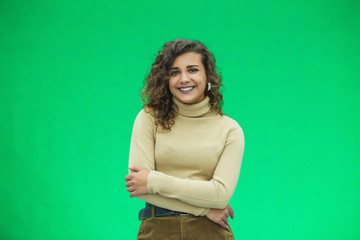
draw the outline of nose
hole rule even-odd
[[[189,77],[187,73],[182,73],[181,76],[180,82],[182,83],[186,83],[189,82]]]

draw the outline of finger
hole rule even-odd
[[[131,198],[134,197],[138,196],[137,192],[135,191],[133,191],[130,195]]]
[[[229,225],[228,220],[227,218],[221,220],[226,224],[227,227]]]
[[[131,181],[127,181],[129,182],[126,182],[125,186],[126,184],[126,188],[127,187],[133,186],[135,184]]]
[[[218,222],[219,225],[226,229],[228,228],[228,226],[221,218],[220,222]]]
[[[125,179],[126,181],[130,181],[132,178],[132,174],[131,176],[130,174],[126,176]]]
[[[132,185],[131,187],[128,187],[127,190],[129,192],[133,192],[137,189],[136,188],[135,189]]]
[[[229,209],[230,216],[233,220],[234,218],[234,212],[230,205],[228,205]]]
[[[129,169],[133,171],[137,172],[141,170],[142,170],[142,168],[134,166],[129,166]]]

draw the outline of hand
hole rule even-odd
[[[135,173],[130,174],[125,177],[127,190],[129,192],[131,192],[130,197],[135,197],[140,195],[144,195],[148,193],[147,188],[147,178],[150,171],[148,169],[144,169],[139,167],[135,167],[129,166],[129,169]]]
[[[229,224],[228,222],[228,218],[230,216],[233,220],[234,218],[234,213],[230,205],[228,205],[223,209],[210,209],[210,210],[206,216],[207,218],[223,227],[227,229]]]

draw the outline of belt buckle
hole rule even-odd
[[[187,216],[191,214],[188,213],[180,213],[179,216]]]
[[[186,216],[191,215],[189,213],[177,212],[175,211],[172,213],[180,216]]]

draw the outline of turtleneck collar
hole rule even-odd
[[[198,117],[203,115],[209,112],[210,110],[210,105],[209,100],[210,100],[208,96],[206,96],[201,102],[194,104],[184,104],[174,97],[173,96],[173,101],[177,107],[178,108],[174,107],[174,110],[179,114],[188,117]]]

